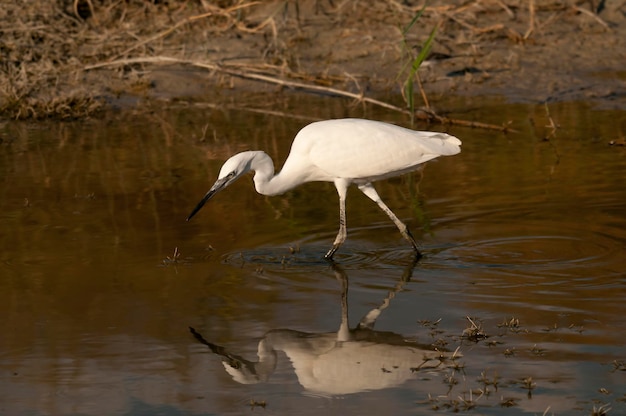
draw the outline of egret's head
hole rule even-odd
[[[221,190],[225,188],[234,182],[240,177],[251,170],[251,163],[256,153],[249,151],[236,154],[227,160],[221,168],[218,178],[214,184],[198,204],[187,218],[187,222],[201,209],[208,200]]]

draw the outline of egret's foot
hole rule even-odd
[[[421,253],[416,241],[412,235],[409,229],[408,228],[402,233],[405,238],[412,246],[414,250],[416,258],[416,260],[418,260],[422,257],[423,257],[422,253]]]

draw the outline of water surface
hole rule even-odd
[[[552,135],[544,106],[474,100],[442,102],[451,116],[497,123],[510,121],[519,132],[507,134],[466,128],[422,125],[417,128],[445,130],[463,139],[463,153],[428,164],[423,174],[378,183],[377,189],[390,208],[409,223],[426,256],[415,264],[410,247],[376,205],[352,188],[348,196],[348,240],[336,255],[337,268],[320,259],[333,241],[338,226],[337,197],[332,184],[307,184],[282,196],[268,198],[255,193],[250,179],[243,179],[216,197],[189,223],[183,221],[214,180],[224,159],[240,150],[265,149],[280,167],[294,135],[308,120],[242,111],[186,107],[72,123],[4,124],[0,133],[0,392],[0,413],[16,415],[66,415],[139,414],[188,415],[237,414],[251,410],[271,414],[425,414],[458,410],[479,414],[587,414],[605,404],[616,414],[626,413],[626,263],[624,259],[626,240],[626,150],[607,144],[626,135],[625,112],[593,110],[582,103],[550,104],[550,114],[560,128]],[[283,113],[318,118],[357,116],[404,123],[397,115],[366,112],[329,98],[284,103]],[[191,336],[189,325],[203,336],[208,346]]]

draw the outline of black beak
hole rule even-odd
[[[228,185],[232,178],[230,175],[218,180],[217,180],[210,190],[206,194],[189,215],[185,221],[189,221],[204,205],[210,199],[218,192]]]

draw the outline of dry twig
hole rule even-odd
[[[610,30],[612,30],[611,29],[607,23],[603,20],[596,14],[579,6],[573,6],[573,9],[579,12],[591,17],[604,27],[605,29]]]
[[[363,92],[355,93],[331,87],[323,86],[288,80],[258,73],[245,72],[235,67],[209,62],[199,62],[165,56],[146,57],[123,59],[90,65],[83,69],[88,70],[112,66],[118,66],[144,63],[163,64],[179,64],[188,65],[245,79],[249,79],[301,90],[316,92],[321,92],[332,95],[345,97],[405,114],[409,114],[407,110],[386,102],[365,96]],[[506,126],[500,126],[486,123],[455,119],[440,116],[429,110],[419,109],[416,117],[425,121],[448,125],[455,125],[501,131],[506,132],[515,131]]]

